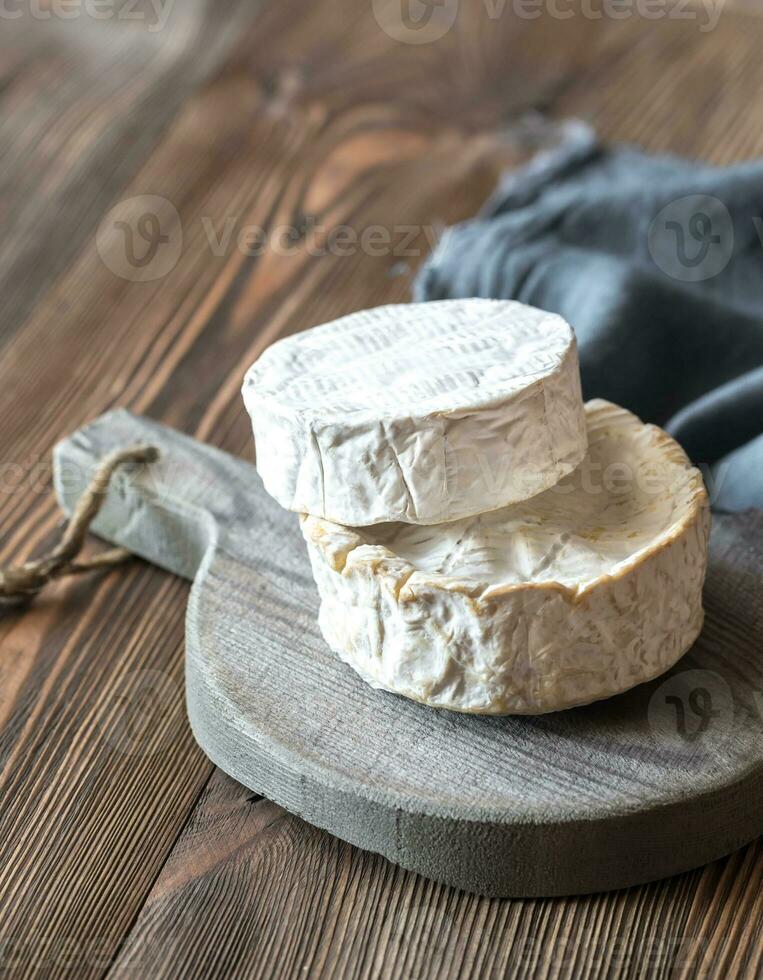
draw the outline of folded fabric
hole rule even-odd
[[[419,300],[477,296],[515,299],[563,315],[574,327],[578,336],[584,396],[609,399],[666,428],[704,472],[713,507],[729,511],[763,504],[763,161],[723,168],[667,156],[653,156],[631,147],[603,147],[589,128],[576,123],[566,127],[566,137],[556,149],[539,155],[524,169],[507,175],[478,218],[447,230],[417,278],[414,297]]]

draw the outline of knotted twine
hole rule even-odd
[[[51,552],[40,558],[15,566],[0,568],[0,605],[16,605],[29,601],[51,581],[58,578],[116,566],[132,557],[132,553],[125,548],[112,548],[80,562],[75,560],[83,547],[89,527],[99,512],[106,496],[114,470],[126,463],[150,463],[158,460],[159,452],[154,446],[136,445],[112,452],[102,460],[88,486],[79,499],[65,528],[61,540]]]

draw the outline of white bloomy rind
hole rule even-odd
[[[567,708],[615,695],[664,672],[693,644],[703,624],[701,594],[705,575],[709,521],[707,495],[699,471],[691,466],[681,448],[660,429],[605,401],[592,401],[586,406],[590,451],[576,472],[538,497],[491,514],[430,528],[395,525],[352,529],[304,515],[301,522],[321,600],[320,626],[327,643],[370,684],[436,707],[484,714],[536,714]]]
[[[267,491],[285,508],[354,526],[396,521],[428,525],[493,510],[534,495],[555,484],[581,461],[587,448],[576,341],[573,332],[563,318],[515,302],[469,299],[382,307],[360,312],[284,339],[269,347],[247,372],[242,393],[254,427],[258,470]]]

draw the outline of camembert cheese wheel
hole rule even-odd
[[[269,493],[284,507],[351,526],[397,521],[426,526],[490,511],[533,496],[555,484],[578,464],[586,451],[586,434],[574,332],[562,318],[516,302],[477,299],[388,306],[363,311],[278,341],[264,352],[247,373],[242,392],[254,429],[258,470]]]
[[[698,636],[703,620],[701,597],[705,574],[709,523],[708,499],[699,470],[692,467],[679,445],[662,430],[605,401],[591,401],[586,406],[589,451],[580,466],[557,485],[532,499],[492,512],[428,528],[396,523],[353,529],[307,515],[300,519],[321,601],[319,625],[328,644],[370,684],[437,707],[484,714],[536,714],[567,708],[614,695],[660,674],[673,665]]]

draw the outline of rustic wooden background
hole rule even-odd
[[[251,459],[250,433],[237,393],[245,366],[274,338],[359,307],[408,298],[412,270],[441,226],[475,212],[501,170],[525,154],[528,112],[592,120],[605,136],[725,163],[763,153],[763,26],[752,0],[727,5],[712,31],[702,4],[681,8],[684,18],[517,17],[508,4],[461,0],[454,26],[435,42],[415,45],[391,38],[378,22],[400,10],[400,0],[166,0],[160,10],[144,0],[96,20],[86,6],[46,2],[4,5],[0,18],[0,329],[0,559],[13,561],[39,552],[55,540],[59,516],[50,491],[49,451],[57,439],[109,407],[125,405]],[[0,972],[3,976],[518,977],[706,976],[755,977],[763,968],[763,849],[757,844],[702,870],[647,887],[584,898],[528,902],[479,899],[432,884],[319,832],[214,770],[193,743],[183,708],[183,621],[187,584],[136,561],[103,577],[58,584],[30,609],[0,619]],[[120,220],[138,195],[160,195],[177,210],[184,234],[179,262],[163,277],[141,283],[119,262]],[[339,245],[319,256],[313,231],[257,256],[234,244],[212,250],[205,226],[220,235],[227,219],[235,228],[384,227],[391,245],[375,252]],[[418,229],[409,255],[400,255],[405,225]]]

